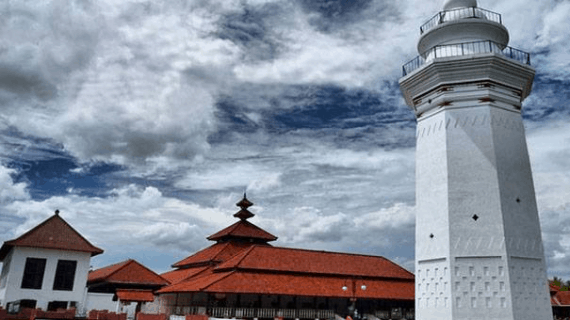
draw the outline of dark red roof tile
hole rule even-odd
[[[332,277],[283,274],[229,271],[227,272],[219,272],[193,280],[183,282],[161,289],[158,293],[190,292],[231,293],[272,294],[303,296],[335,297],[406,300],[414,300],[414,279],[405,281],[378,279],[354,280],[349,277]],[[362,290],[361,285],[365,285],[366,289]],[[352,290],[353,282],[356,290]],[[342,290],[346,286],[349,290]]]
[[[275,247],[259,246],[255,245],[250,249],[239,254],[215,268],[220,271],[236,269],[253,270],[277,272],[300,273],[322,274],[356,276],[365,277],[376,277],[406,279],[414,279],[414,275],[398,265],[382,257],[374,256],[309,250]]]
[[[126,261],[119,263],[95,270],[89,273],[88,278],[88,285],[101,282],[111,283],[132,284],[153,285],[160,286],[167,285],[169,282],[151,270],[134,260],[131,259]]]
[[[154,301],[154,295],[152,290],[131,289],[116,289],[116,296],[123,302],[150,302]]]
[[[174,270],[161,274],[161,276],[172,284],[175,284],[193,277],[197,276],[203,272],[208,269],[212,269],[213,267],[205,266],[203,267],[199,267],[183,269],[178,269]]]
[[[93,245],[72,227],[62,218],[57,213],[24,234],[17,238],[4,243],[0,249],[0,262],[4,259],[12,247],[27,247],[74,251],[85,252],[89,252],[93,256],[103,253],[103,250]]]
[[[230,242],[217,243],[190,256],[172,265],[174,268],[196,265],[213,265],[227,260],[242,251],[254,245],[250,243],[236,242],[232,241]]]
[[[555,295],[554,297],[558,303],[558,306],[570,306],[570,291],[558,291]]]
[[[229,238],[242,238],[249,239],[260,240],[264,242],[277,240],[277,237],[269,233],[246,220],[240,220],[232,225],[212,235],[207,238],[209,240],[217,241]]]

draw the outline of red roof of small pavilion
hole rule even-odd
[[[155,286],[163,286],[168,284],[169,282],[151,270],[134,260],[130,259],[119,263],[95,270],[89,273],[88,278],[88,285],[101,282],[120,284],[131,284]]]
[[[551,296],[551,305],[554,306],[559,306],[570,307],[570,291],[564,290],[563,292],[559,287],[551,285],[550,284]]]
[[[133,289],[116,289],[116,295],[120,301],[127,302],[150,302],[154,301],[154,295],[152,290]]]
[[[17,238],[9,241],[4,242],[0,250],[0,261],[2,261],[13,247],[28,247],[70,251],[89,252],[93,256],[103,253],[103,250],[93,245],[63,219],[59,215],[59,210],[55,214],[24,234]]]
[[[232,225],[212,235],[207,238],[209,240],[218,241],[227,239],[232,238],[241,238],[257,240],[264,242],[272,241],[277,240],[277,237],[271,234],[251,223],[246,220],[240,220]]]

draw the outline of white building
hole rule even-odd
[[[0,280],[0,305],[9,310],[12,306],[40,308],[44,310],[54,310],[60,308],[69,308],[74,307],[82,311],[86,294],[86,285],[90,264],[90,258],[104,251],[99,248],[95,247],[59,216],[57,210],[55,214],[34,228],[15,239],[4,242],[0,250],[0,260],[3,264]]]
[[[399,81],[406,101],[417,116],[416,187],[416,320],[474,319],[490,319],[545,320],[552,319],[541,234],[531,170],[521,115],[522,102],[530,93],[535,73],[527,53],[508,47],[509,35],[500,15],[477,7],[477,0],[447,0],[443,10],[421,27],[422,34],[418,43],[419,57],[404,66],[404,77]]]

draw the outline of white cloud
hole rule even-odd
[[[14,183],[12,175],[16,173],[16,170],[7,168],[0,164],[0,204],[4,204],[20,200],[28,200],[30,197],[27,188],[27,184],[23,182]]]
[[[14,201],[6,205],[4,210],[14,215],[24,218],[25,222],[17,227],[11,237],[17,237],[51,215],[56,209],[60,210],[60,215],[89,240],[112,255],[131,246],[145,245],[149,250],[161,250],[185,254],[206,245],[205,237],[234,222],[226,208],[208,208],[164,196],[154,187],[141,188],[131,185],[123,188],[113,190],[109,198],[98,198],[69,195],[62,197],[52,197],[43,201],[25,200]]]
[[[531,159],[535,184],[538,208],[541,220],[545,249],[549,270],[549,275],[567,278],[569,275],[567,267],[570,262],[570,207],[570,200],[568,196],[570,192],[570,164],[567,160],[570,156],[570,135],[567,122],[559,122],[536,128],[529,132],[528,137],[529,151]]]

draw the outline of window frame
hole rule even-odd
[[[25,289],[42,290],[43,282],[45,274],[47,259],[43,258],[27,257],[26,260],[24,270],[22,275],[22,279],[20,287],[21,289]]]
[[[73,291],[75,281],[75,277],[77,269],[77,260],[58,260],[52,288],[55,291]]]

